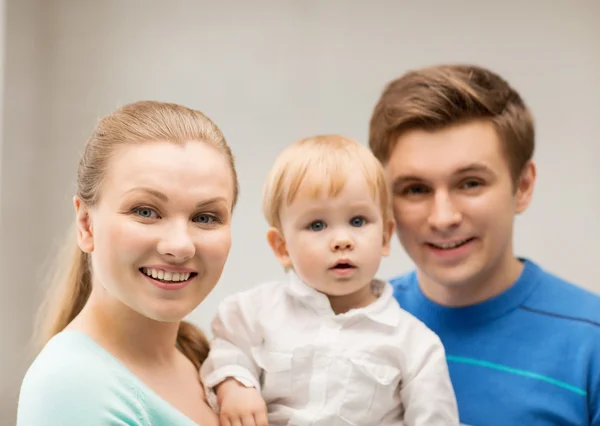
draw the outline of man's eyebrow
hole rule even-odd
[[[472,163],[470,164],[465,166],[458,169],[454,174],[462,174],[470,172],[484,172],[492,174],[494,174],[494,173],[491,168],[490,168],[484,164],[480,163]]]
[[[492,169],[484,164],[480,163],[472,163],[467,165],[460,168],[453,172],[453,175],[459,175],[472,172],[482,172],[490,174],[495,175]],[[396,177],[392,182],[394,187],[402,184],[408,182],[423,182],[427,180],[414,174],[404,174]]]
[[[394,186],[395,185],[409,181],[424,181],[424,179],[419,177],[415,175],[399,175],[401,176],[397,176],[393,181]]]

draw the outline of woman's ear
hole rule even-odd
[[[290,268],[292,264],[283,235],[277,228],[271,227],[267,232],[267,238],[268,242],[280,264],[285,268]]]
[[[89,209],[86,204],[82,202],[78,196],[75,196],[73,200],[76,214],[77,240],[80,248],[83,252],[90,253],[94,250],[93,227]]]

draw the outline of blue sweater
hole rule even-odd
[[[30,367],[23,381],[18,404],[17,426],[107,426],[111,425],[146,426],[165,425],[192,426],[197,424],[178,411],[144,384],[122,364],[85,334],[75,331],[63,331],[51,339]]]
[[[532,262],[524,259],[524,270],[513,286],[495,298],[472,306],[461,308],[443,307],[427,299],[420,290],[416,273],[412,272],[391,280],[396,298],[402,307],[417,317],[439,335],[445,346],[451,377],[457,398],[461,422],[468,425],[481,426],[514,426],[561,425],[600,426],[600,297],[548,273]]]

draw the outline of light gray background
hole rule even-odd
[[[531,209],[518,219],[516,247],[519,254],[534,258],[548,269],[599,292],[597,276],[600,200],[600,147],[600,2],[592,0],[463,1],[258,1],[250,2],[106,0],[100,1],[0,0],[2,68],[0,179],[1,259],[0,424],[13,425],[19,382],[31,359],[26,350],[34,313],[39,304],[46,262],[73,218],[71,199],[77,157],[96,120],[122,104],[141,99],[172,101],[200,109],[213,118],[223,130],[237,157],[242,190],[234,222],[234,245],[221,283],[190,319],[206,328],[219,300],[228,294],[282,274],[265,241],[266,225],[260,210],[260,192],[264,177],[276,154],[288,143],[310,134],[339,132],[365,142],[371,109],[385,83],[409,69],[441,62],[472,62],[493,68],[513,83],[533,109],[537,122],[539,180]],[[385,277],[411,269],[411,264],[396,242],[392,256],[384,261],[380,274]]]

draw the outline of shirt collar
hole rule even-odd
[[[391,286],[388,282],[378,279],[374,279],[371,284],[374,294],[378,296],[377,300],[365,307],[361,308],[353,309],[346,313],[338,315],[336,317],[348,319],[357,316],[364,316],[377,323],[392,327],[396,327],[400,320],[401,313],[396,301],[393,297],[393,290]],[[328,300],[327,296],[317,291],[302,281],[295,272],[291,271],[288,274],[288,284],[286,288],[289,294],[294,298],[300,301],[305,305],[315,310],[318,314],[329,316],[335,315]]]

